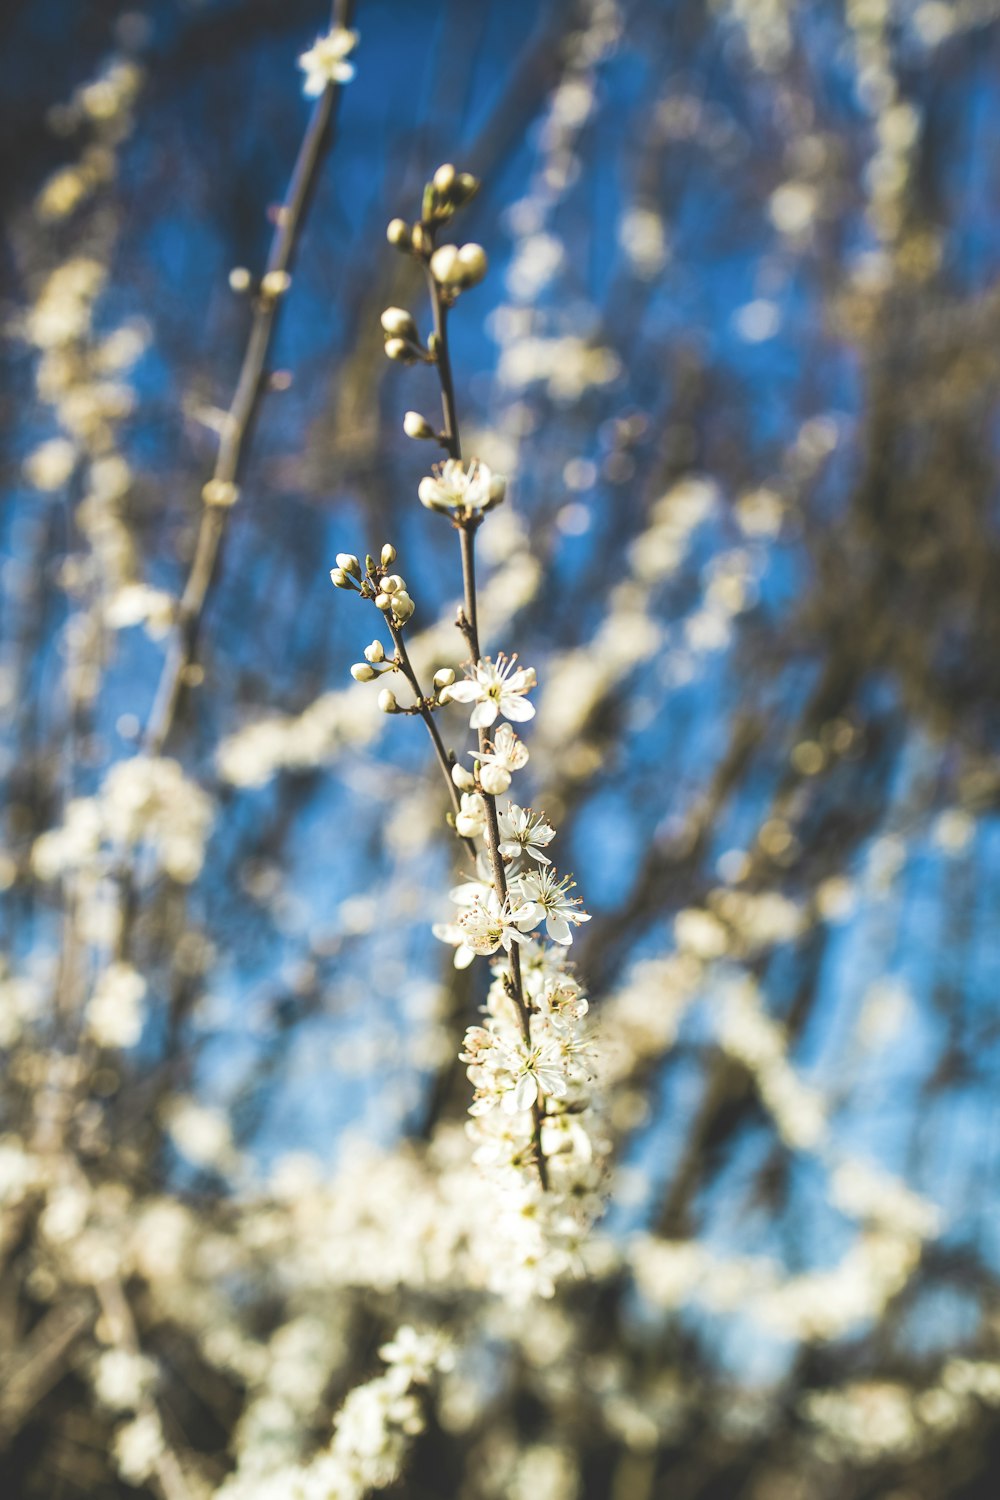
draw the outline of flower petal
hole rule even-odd
[[[529,720],[535,716],[535,706],[521,696],[506,693],[502,696],[500,708],[503,714],[509,719],[516,722],[521,722]],[[493,722],[492,718],[489,722]]]
[[[538,1098],[538,1086],[535,1076],[531,1073],[524,1073],[517,1081],[513,1091],[505,1096],[505,1107],[507,1099],[513,1098],[513,1112],[521,1111],[532,1107]]]
[[[481,698],[482,691],[478,683],[470,679],[463,679],[454,683],[444,690],[447,695],[447,701],[455,701],[463,703],[477,702]]]
[[[470,718],[470,728],[487,728],[493,724],[497,716],[497,705],[492,699],[486,698],[478,702]]]
[[[551,941],[566,947],[572,943],[572,933],[569,925],[564,918],[551,914],[546,919],[546,932]]]

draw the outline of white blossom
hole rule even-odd
[[[480,762],[480,782],[484,791],[491,795],[501,795],[507,791],[511,783],[512,773],[524,767],[530,757],[527,748],[507,723],[502,723],[496,731],[491,750],[470,752],[471,756]]]
[[[500,853],[514,861],[523,854],[542,864],[547,865],[551,862],[543,850],[555,836],[555,829],[548,824],[543,815],[537,815],[512,803],[499,817]]]
[[[506,483],[502,476],[494,474],[488,465],[473,458],[467,467],[459,460],[450,458],[442,464],[435,465],[432,474],[419,481],[418,493],[421,503],[427,508],[448,513],[483,513],[499,503],[504,497]]]
[[[470,720],[471,728],[488,728],[501,716],[520,723],[534,717],[535,708],[524,696],[537,684],[534,668],[515,668],[516,655],[509,658],[499,655],[495,664],[490,658],[480,659],[471,675],[447,688],[441,695],[442,699],[475,705]]]
[[[509,953],[513,942],[523,943],[525,937],[518,924],[524,921],[527,914],[521,907],[513,908],[509,899],[501,903],[492,890],[487,901],[477,899],[459,918],[458,924],[463,934],[465,945],[469,947],[478,955],[487,956],[502,948]]]
[[[341,27],[334,27],[325,36],[319,37],[312,47],[298,58],[298,65],[306,75],[303,90],[307,97],[318,97],[329,84],[349,82],[355,76],[355,67],[347,58],[358,43],[358,32]]]
[[[536,871],[532,870],[517,878],[517,890],[522,902],[519,920],[524,931],[531,931],[544,920],[547,935],[551,941],[567,947],[572,941],[571,927],[590,920],[589,914],[579,910],[579,898],[570,897],[569,891],[574,888],[574,882],[567,876],[559,880],[551,867]]]

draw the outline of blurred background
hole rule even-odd
[[[447,1331],[456,1347],[390,1493],[467,1500],[942,1500],[996,1495],[1000,1462],[1000,1138],[997,381],[1000,376],[1000,7],[991,0],[479,0],[357,0],[360,41],[298,247],[242,480],[178,710],[154,775],[129,770],[148,719],[252,315],[233,268],[259,275],[310,109],[295,60],[329,24],[321,0],[160,0],[128,8],[95,0],[11,0],[0,16],[0,138],[3,208],[0,686],[0,1047],[0,1441],[11,1500],[213,1495],[235,1466],[245,1496],[304,1496],[269,1474],[322,1448],[345,1393],[378,1371],[377,1347],[404,1321]],[[423,181],[445,160],[485,180],[459,231],[486,247],[492,271],[453,314],[453,352],[466,448],[509,477],[509,499],[481,531],[486,649],[515,649],[540,678],[527,778],[593,915],[573,951],[593,1004],[610,1159],[606,1210],[577,1277],[525,1308],[483,1288],[463,1121],[470,1089],[456,1055],[486,983],[431,938],[456,867],[440,779],[419,724],[378,714],[375,687],[349,680],[372,621],[327,578],[336,552],[395,546],[417,609],[411,631],[421,663],[458,666],[460,569],[451,533],[415,501],[431,452],[401,435],[404,410],[436,411],[434,373],[385,361],[378,315],[390,303],[429,315],[415,268],[384,242],[391,216],[416,217]]]

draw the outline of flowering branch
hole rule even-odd
[[[459,535],[464,597],[456,619],[470,657],[463,680],[449,667],[434,673],[434,695],[424,696],[406,653],[404,633],[415,607],[402,578],[388,571],[397,553],[385,546],[380,563],[339,553],[331,581],[372,601],[384,616],[396,651],[391,661],[377,640],[351,670],[358,681],[401,670],[414,692],[416,703],[402,709],[393,693],[383,688],[378,702],[385,713],[417,713],[424,719],[449,786],[454,828],[476,859],[473,876],[450,893],[459,910],[456,923],[435,926],[434,934],[456,947],[455,966],[464,967],[478,955],[493,957],[494,981],[486,1001],[487,1025],[469,1028],[462,1055],[476,1090],[471,1110],[477,1162],[493,1165],[508,1184],[531,1172],[549,1208],[532,1203],[553,1236],[566,1235],[568,1197],[572,1191],[575,1210],[595,1185],[595,1151],[581,1119],[591,1108],[586,1088],[589,1045],[580,1032],[588,1004],[564,960],[575,927],[589,918],[572,894],[573,881],[557,876],[545,851],[556,832],[541,815],[502,798],[529,755],[511,726],[535,717],[528,695],[537,683],[533,669],[518,666],[516,656],[482,657],[477,610],[475,536],[487,513],[505,498],[505,481],[476,459],[464,461],[448,339],[448,316],[457,299],[486,276],[487,259],[480,245],[438,244],[439,232],[479,188],[477,180],[445,164],[425,188],[421,216],[413,225],[395,218],[388,227],[389,242],[422,263],[430,293],[433,327],[425,345],[410,312],[393,306],[381,315],[386,355],[397,362],[436,365],[443,413],[440,431],[418,412],[407,412],[403,427],[409,438],[438,442],[447,456],[418,486],[422,505],[448,516]],[[450,702],[471,706],[469,724],[478,739],[471,772],[446,748],[433,715]]]

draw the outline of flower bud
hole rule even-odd
[[[503,767],[488,762],[481,767],[480,774],[480,783],[484,791],[492,796],[498,796],[504,794],[511,785],[511,774]]]
[[[451,778],[456,787],[462,791],[473,791],[475,787],[475,776],[464,767],[456,762],[451,768]]]
[[[458,259],[458,247],[454,245],[443,245],[437,249],[431,257],[430,264],[431,274],[440,285],[451,285],[457,283],[461,278]]]
[[[460,836],[474,838],[483,832],[485,820],[485,805],[481,796],[475,792],[462,794],[461,811],[456,815],[455,826]]]
[[[488,260],[485,252],[479,244],[469,243],[462,246],[457,253],[457,260],[462,272],[462,285],[470,287],[477,284],[485,277],[488,267]]]
[[[331,570],[330,577],[335,587],[343,589],[352,589],[352,584],[350,578],[344,570],[340,568],[335,568]]]
[[[361,571],[359,560],[354,554],[338,553],[336,556],[337,567],[349,574],[360,577]]]
[[[384,568],[389,566],[395,560],[397,555],[396,550],[392,545],[387,543],[382,547],[381,554],[381,566]]]
[[[415,607],[414,602],[405,590],[401,590],[392,596],[392,608],[394,616],[399,623],[406,623],[413,614]]]
[[[389,243],[400,250],[409,250],[411,243],[411,235],[410,228],[403,219],[397,217],[392,220],[387,227],[386,235]]]
[[[399,575],[392,574],[383,578],[381,586],[383,592],[393,594],[405,587],[403,578]]]
[[[404,416],[403,427],[407,436],[414,439],[433,439],[436,435],[433,428],[424,416],[414,411],[407,411]]]
[[[291,275],[285,270],[273,270],[266,273],[261,281],[260,288],[262,295],[267,298],[277,298],[287,292],[291,285]]]
[[[390,337],[385,341],[384,352],[388,358],[405,363],[415,363],[418,357],[416,350],[408,340],[397,337]]]
[[[375,597],[374,601],[375,605],[380,611],[386,612],[392,607],[392,596],[383,592],[379,592]]]
[[[426,254],[431,247],[429,241],[422,224],[418,222],[412,226],[411,237],[411,246],[414,253],[420,255]]]
[[[249,290],[252,281],[251,272],[245,267],[239,266],[231,269],[228,280],[232,292],[243,293]]]
[[[437,193],[444,197],[449,195],[455,183],[457,175],[454,165],[448,163],[440,166],[433,175],[433,185]]]
[[[433,684],[436,689],[441,689],[452,685],[455,681],[455,673],[453,669],[449,668],[441,668],[433,675]]]
[[[394,713],[398,711],[398,704],[394,693],[388,689],[383,689],[378,696],[378,707],[381,712],[388,714]]]
[[[385,657],[384,647],[380,641],[374,640],[369,646],[365,648],[364,655],[366,660],[370,663],[380,663],[384,661]]]
[[[388,307],[381,315],[381,325],[384,332],[388,335],[419,342],[419,337],[417,327],[411,314],[404,309],[396,307]]]
[[[459,173],[452,189],[451,196],[456,207],[461,206],[471,200],[479,190],[481,183],[475,176],[469,173]]]
[[[358,682],[366,682],[374,679],[377,675],[372,666],[366,663],[359,663],[351,666],[351,676]]]
[[[235,504],[239,496],[239,488],[233,481],[217,478],[213,478],[204,485],[202,491],[202,499],[205,505],[218,508],[229,508]]]

